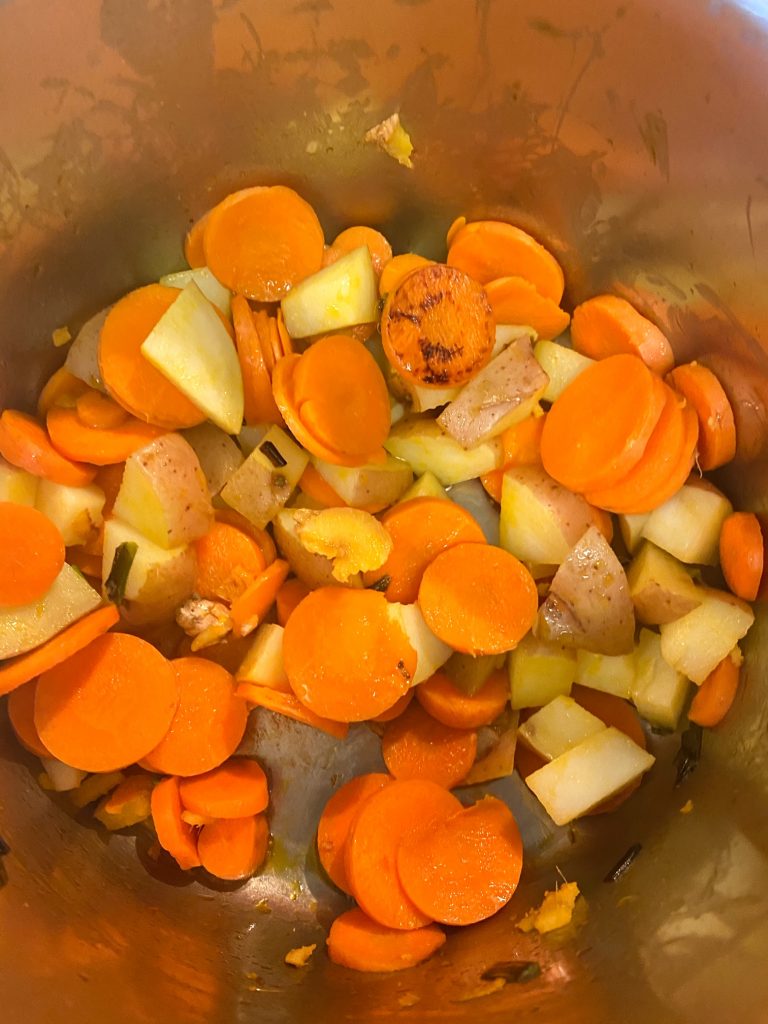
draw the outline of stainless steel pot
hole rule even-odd
[[[382,225],[398,247],[437,253],[446,226],[457,213],[501,215],[536,231],[564,261],[570,303],[598,289],[617,289],[667,327],[679,355],[698,354],[721,373],[738,411],[739,461],[723,480],[744,507],[765,510],[768,199],[768,4],[762,0],[384,0],[371,5],[348,0],[1,0],[0,5],[0,405],[30,405],[41,382],[61,358],[49,338],[62,323],[72,326],[125,290],[180,265],[182,229],[230,188],[257,182],[292,182],[318,207],[329,233],[353,221]],[[114,1024],[397,1019],[615,1022],[758,1022],[768,1019],[768,821],[765,814],[768,705],[763,695],[767,624],[761,614],[748,643],[748,665],[735,710],[724,727],[705,737],[702,766],[675,790],[675,741],[659,742],[660,762],[650,783],[611,820],[589,819],[570,832],[544,826],[519,785],[498,785],[521,818],[530,851],[522,888],[505,914],[451,938],[444,954],[418,969],[391,977],[353,975],[331,965],[321,950],[303,971],[281,963],[289,947],[318,940],[342,901],[322,880],[310,848],[315,818],[334,781],[377,762],[375,744],[362,728],[344,749],[290,727],[258,720],[252,741],[272,772],[277,846],[266,874],[241,888],[213,887],[175,876],[163,880],[140,838],[105,838],[38,789],[32,761],[19,753],[0,712],[0,830],[12,848],[0,900],[0,1013],[7,1024]],[[514,930],[514,922],[556,879],[555,865],[586,894],[580,918],[570,929],[537,942]],[[416,144],[415,170],[407,171],[361,141],[366,129],[397,108]],[[536,960],[542,974],[483,996],[481,974],[492,964]],[[643,851],[620,881],[603,883],[608,868],[636,841]]]

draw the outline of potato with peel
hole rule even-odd
[[[332,576],[341,583],[347,583],[354,574],[379,568],[385,563],[392,549],[392,539],[384,526],[369,513],[354,508],[332,508],[319,511],[310,511],[298,531],[299,540],[310,553],[324,556],[332,561]]]
[[[293,573],[310,589],[314,589],[325,586],[339,586],[343,585],[333,576],[333,563],[329,557],[311,552],[305,547],[300,538],[300,530],[307,520],[316,514],[316,510],[300,508],[282,510],[276,514],[272,522],[276,544],[282,556],[289,564]],[[346,585],[362,589],[363,584],[361,574],[355,574],[348,579]]]
[[[413,417],[396,423],[384,445],[390,454],[409,463],[415,474],[432,473],[442,485],[447,486],[478,477],[502,466],[503,457],[500,438],[493,438],[471,448],[466,449],[454,438],[442,430],[436,420],[426,417]]]

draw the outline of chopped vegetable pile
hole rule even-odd
[[[193,225],[184,245],[189,268],[134,290],[84,324],[39,396],[37,416],[6,408],[0,416],[0,688],[20,744],[42,761],[41,785],[65,793],[111,831],[146,826],[180,867],[235,881],[257,873],[269,853],[269,767],[239,753],[251,709],[288,717],[343,741],[353,723],[367,723],[380,735],[384,772],[353,777],[332,795],[317,825],[318,854],[330,881],[357,903],[331,926],[327,950],[334,962],[361,971],[394,971],[424,961],[446,941],[442,925],[466,926],[492,916],[511,900],[520,880],[524,849],[514,817],[502,799],[486,795],[466,805],[451,791],[518,773],[556,825],[615,809],[632,795],[654,763],[644,728],[696,730],[720,724],[738,692],[744,638],[763,584],[763,525],[701,476],[734,458],[737,439],[732,407],[716,374],[699,362],[677,365],[665,334],[622,298],[600,294],[564,311],[564,274],[553,254],[519,227],[497,221],[453,222],[444,263],[393,250],[382,234],[368,226],[349,227],[327,245],[315,211],[291,188],[270,185],[236,191]],[[579,887],[568,882],[518,924],[545,933],[570,921]],[[285,962],[303,967],[315,945],[292,950]],[[696,765],[689,751],[680,777]]]

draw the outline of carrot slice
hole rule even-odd
[[[764,540],[759,520],[753,513],[741,512],[734,512],[725,519],[721,528],[719,547],[721,568],[728,586],[735,595],[747,601],[752,601],[757,598],[764,567]]]
[[[699,422],[699,435],[697,460],[701,470],[710,471],[729,462],[735,457],[737,440],[733,409],[729,400],[718,379],[712,371],[697,362],[679,365],[667,375],[667,382],[686,399],[695,411]]]
[[[353,822],[347,837],[345,863],[347,878],[354,897],[364,912],[376,922],[387,927],[405,930],[415,929],[431,923],[432,918],[418,909],[402,887],[397,870],[397,851],[411,832],[423,828],[436,828],[439,822],[461,810],[461,804],[447,789],[427,780],[392,781],[366,800]]]
[[[540,338],[549,339],[556,338],[565,331],[570,322],[570,315],[560,308],[557,303],[541,294],[536,287],[523,277],[510,276],[497,279],[489,282],[484,286],[497,324],[516,324],[531,326]]]
[[[533,284],[541,295],[559,304],[564,290],[564,277],[561,267],[553,255],[531,236],[521,229],[507,223],[498,221],[479,221],[467,224],[457,232],[451,241],[447,260],[448,264],[459,268],[483,285],[499,278],[518,275]]]
[[[437,926],[432,924],[409,931],[401,931],[383,926],[372,920],[357,907],[337,917],[330,928],[327,943],[328,954],[333,963],[362,972],[384,973],[410,968],[426,960],[445,944],[446,934]]]
[[[379,294],[381,298],[385,298],[399,287],[408,276],[417,270],[436,265],[434,261],[413,253],[407,253],[395,256],[388,262],[382,271],[379,282]]]
[[[389,361],[398,373],[425,386],[443,387],[464,384],[489,360],[495,338],[493,314],[485,292],[476,281],[458,269],[440,264],[433,264],[409,274],[389,296],[384,307],[380,327],[384,349]]]
[[[380,276],[384,268],[393,258],[391,245],[383,234],[369,226],[354,226],[344,230],[337,235],[332,244],[331,248],[335,254],[332,263],[341,256],[363,246],[368,247],[376,274]]]
[[[274,603],[278,592],[289,572],[289,566],[286,561],[278,559],[266,568],[231,605],[231,615],[235,636],[248,636],[260,623]]]
[[[247,720],[248,710],[243,700],[235,695],[235,681],[231,674],[219,665],[209,660],[197,657],[178,658],[170,663],[179,695],[178,706],[164,735],[142,758],[142,767],[161,773],[187,777],[200,774],[219,766],[233,754],[243,737]]]
[[[32,506],[21,505],[11,502],[0,502],[0,607],[29,604],[43,597],[61,571],[65,558],[65,547],[60,531],[45,515]]]
[[[432,717],[418,704],[412,704],[405,712],[386,726],[382,739],[382,756],[390,774],[398,780],[427,779],[447,789],[457,786],[466,776],[474,762],[477,751],[477,734],[473,730],[450,727]]]
[[[348,836],[353,823],[363,805],[370,797],[392,781],[389,776],[383,773],[372,773],[355,777],[345,784],[332,795],[326,804],[318,822],[317,839],[317,848],[320,861],[326,873],[334,884],[345,893],[351,894],[345,866],[346,846]]]
[[[115,427],[93,427],[85,425],[75,410],[57,407],[50,410],[47,417],[47,427],[52,444],[59,453],[69,459],[89,462],[99,466],[123,463],[132,454],[166,432],[164,428],[147,423],[126,414],[124,423]]]
[[[542,463],[547,473],[569,489],[579,492],[610,487],[618,483],[640,460],[666,401],[666,393],[659,380],[636,355],[621,354],[608,357],[591,365],[564,390],[549,411],[541,438]]]
[[[242,373],[245,400],[244,417],[247,424],[272,423],[280,425],[284,422],[274,400],[270,375],[262,348],[253,312],[244,296],[235,294],[232,299],[232,315],[234,326],[237,351]]]
[[[316,714],[304,705],[294,694],[279,691],[269,687],[245,683],[239,683],[236,693],[248,703],[282,715],[300,723],[317,729],[341,740],[345,739],[348,733],[348,725],[325,718]]]
[[[20,744],[28,751],[42,758],[51,758],[52,754],[41,740],[34,721],[34,712],[37,684],[34,680],[10,692],[7,705],[9,719],[14,732]]]
[[[497,502],[501,502],[503,479],[506,470],[515,466],[534,465],[541,465],[541,440],[547,413],[540,415],[532,415],[504,431],[501,436],[503,455],[502,468],[483,475],[480,479],[487,493]]]
[[[257,814],[265,810],[269,802],[267,779],[260,765],[254,759],[237,757],[206,773],[180,781],[180,797],[185,809],[202,816],[219,819],[241,818]]]
[[[471,696],[458,689],[447,675],[439,671],[415,689],[417,699],[426,712],[443,725],[456,729],[475,729],[493,722],[503,711],[509,698],[509,684],[506,670],[502,670],[493,673],[478,691]]]
[[[523,853],[522,842],[514,816],[501,800],[487,796],[472,806],[461,810],[452,816],[432,823],[403,838],[397,857],[398,874],[405,892],[422,913],[443,924],[468,925],[490,917],[508,903],[517,888],[522,868]]]
[[[41,419],[45,417],[50,408],[57,406],[74,407],[79,396],[90,390],[86,383],[69,372],[63,365],[55,371],[43,387],[38,397],[37,404],[37,411]]]
[[[264,302],[279,301],[291,287],[321,268],[324,245],[323,232],[313,208],[293,190],[283,186],[257,186],[236,192],[228,196],[210,212],[204,230],[204,248],[207,266],[224,286],[253,300]]]
[[[382,724],[392,721],[402,715],[409,706],[417,689],[413,687],[401,697],[388,709],[375,717],[370,721]]]
[[[8,693],[70,658],[108,630],[119,621],[119,611],[112,605],[107,605],[90,613],[34,650],[4,662],[0,666],[0,695]]]
[[[199,268],[205,266],[204,235],[208,217],[208,211],[192,224],[185,237],[184,244],[184,252],[185,258],[190,268]]]
[[[197,573],[195,590],[202,598],[232,602],[241,596],[266,568],[266,560],[258,543],[244,531],[226,522],[216,520],[207,534],[195,541],[195,548],[197,556]]]
[[[114,305],[106,317],[99,339],[99,365],[102,381],[112,397],[130,413],[138,419],[172,430],[194,426],[204,421],[205,415],[180,391],[145,359],[141,352],[141,346],[160,319],[178,297],[181,290],[152,283],[128,293]]]
[[[70,461],[55,449],[43,427],[33,418],[21,412],[6,409],[0,416],[0,453],[9,463],[32,474],[66,486],[85,486],[93,480],[96,471],[92,467]]]
[[[401,626],[389,613],[389,605],[383,594],[370,590],[355,590],[337,587],[324,587],[312,592],[297,607],[286,624],[283,644],[285,667],[291,687],[299,700],[317,714],[341,722],[362,721],[374,717],[387,709],[408,690],[416,668],[416,654]]]
[[[198,838],[198,852],[203,868],[216,877],[227,880],[235,881],[251,877],[266,859],[269,842],[269,829],[264,815],[258,814],[252,816],[220,820],[204,826]]]
[[[285,323],[284,315],[281,307],[279,307],[276,316],[276,323],[278,335],[280,342],[282,356],[293,354],[293,345]]]
[[[335,507],[346,507],[347,504],[325,480],[314,466],[310,462],[305,469],[299,481],[299,488],[312,500],[326,508]]]
[[[393,546],[387,561],[381,568],[366,574],[365,581],[367,586],[388,579],[385,595],[390,602],[415,603],[424,572],[438,554],[457,544],[470,543],[486,544],[486,540],[481,528],[471,514],[455,503],[428,497],[408,499],[382,514],[381,521],[392,538]]]
[[[459,232],[467,223],[467,219],[465,215],[461,215],[456,217],[449,227],[446,233],[446,247],[449,249],[453,241]]]
[[[131,634],[109,633],[95,639],[86,647],[41,675],[38,682],[35,707],[35,723],[42,741],[55,757],[74,767],[91,772],[107,772],[123,768],[143,758],[165,735],[176,712],[179,700],[179,688],[169,663],[152,645]]]
[[[96,429],[112,429],[124,425],[129,418],[129,414],[111,398],[93,389],[89,389],[79,396],[75,405],[78,420],[85,426]]]
[[[200,866],[201,862],[198,852],[198,839],[196,830],[182,819],[182,805],[180,795],[179,778],[172,777],[162,781],[155,786],[151,794],[151,812],[153,822],[159,843],[176,861],[184,871]]]
[[[255,526],[241,514],[230,508],[217,508],[214,513],[216,522],[225,523],[238,529],[254,540],[260,548],[264,557],[265,565],[271,564],[277,557],[277,551],[271,535],[266,531]]]
[[[731,654],[721,661],[697,689],[688,712],[689,720],[703,727],[713,727],[719,724],[731,708],[737,692],[740,678],[740,660]]]
[[[462,543],[440,553],[424,572],[418,594],[418,604],[428,626],[439,638],[456,650],[473,655],[503,653],[514,648],[532,627],[538,611],[538,596],[535,583],[525,566],[509,553],[495,546]]]
[[[309,588],[299,578],[292,578],[285,581],[278,591],[276,598],[276,604],[277,618],[279,625],[285,627],[291,615],[298,605],[310,592]]]
[[[626,300],[614,295],[600,295],[590,299],[576,307],[573,314],[571,330],[572,345],[577,352],[598,360],[613,355],[624,353],[636,355],[654,372],[665,375],[674,365],[674,354],[667,338],[652,322],[642,315]]]

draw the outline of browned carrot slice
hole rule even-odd
[[[521,229],[502,221],[477,221],[466,225],[456,232],[450,244],[447,261],[449,265],[457,267],[482,284],[504,277],[518,276],[530,281],[543,296],[558,304],[563,296],[564,280],[562,269],[553,255],[531,236]]]

